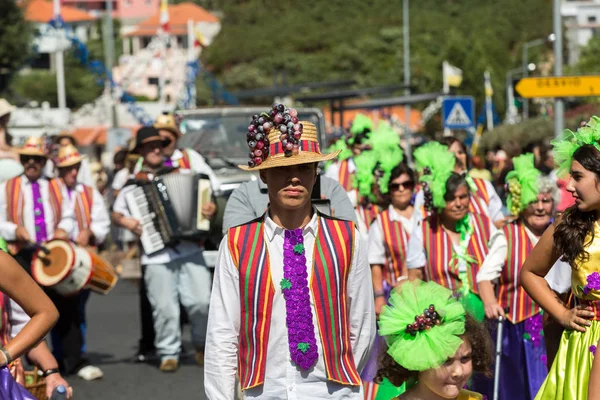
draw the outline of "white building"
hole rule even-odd
[[[566,41],[568,48],[568,64],[571,65],[577,62],[580,56],[582,47],[585,46],[592,37],[600,35],[600,0],[563,0],[561,8],[561,13],[566,31]]]

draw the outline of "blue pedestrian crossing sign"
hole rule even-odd
[[[474,99],[470,96],[464,96],[460,97],[445,97],[442,104],[443,116],[443,122],[444,128],[451,129],[468,129],[474,127]]]

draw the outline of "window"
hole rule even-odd
[[[593,24],[597,23],[596,22],[596,16],[589,16],[587,17],[588,23]]]

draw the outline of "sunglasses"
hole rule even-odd
[[[389,185],[389,189],[392,191],[396,191],[400,189],[401,187],[408,190],[412,190],[414,188],[415,184],[413,181],[404,181],[406,182],[398,183],[393,183]]]
[[[20,158],[20,160],[22,164],[26,164],[32,161],[36,163],[44,163],[42,162],[46,159],[45,158],[41,156],[37,156],[21,155]]]

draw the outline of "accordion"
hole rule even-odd
[[[150,181],[136,181],[136,187],[125,195],[125,199],[133,217],[139,220],[142,226],[142,233],[140,240],[145,253],[151,255],[176,244],[182,239],[195,240],[200,239],[207,234],[210,229],[210,221],[203,216],[201,210],[203,205],[211,201],[212,195],[210,181],[207,175],[201,174],[192,174],[181,172],[176,172],[160,176]]]

